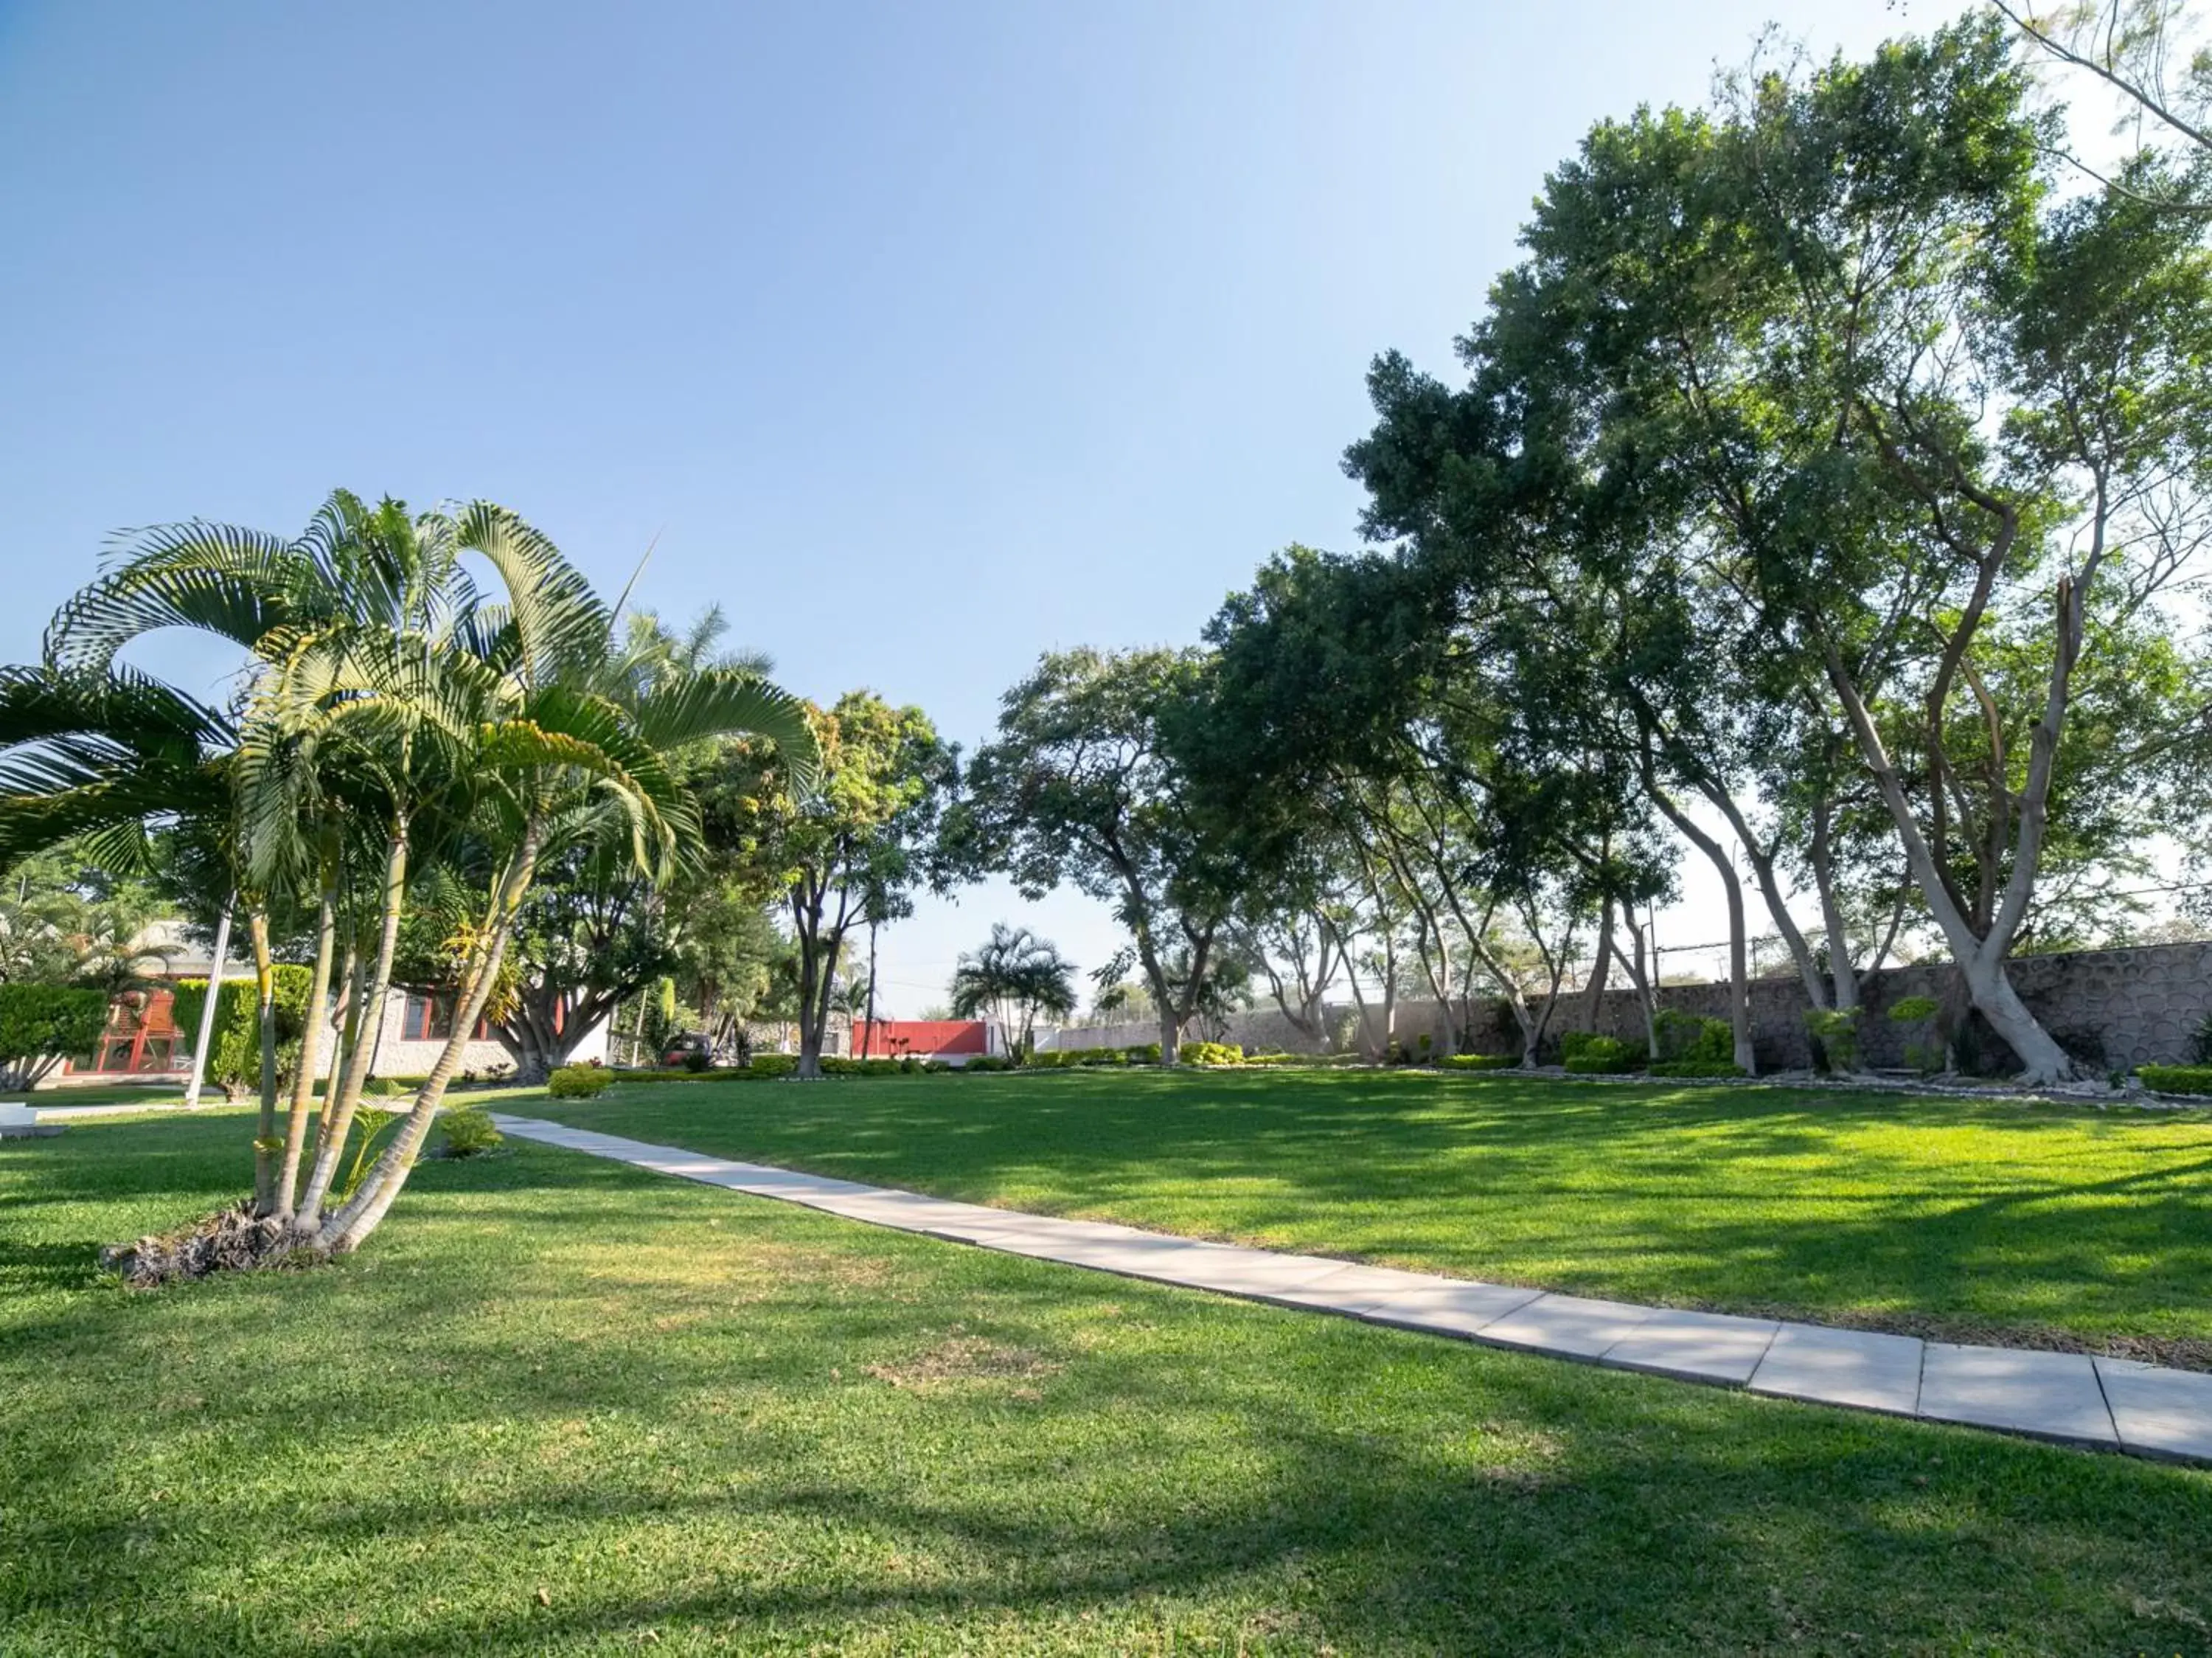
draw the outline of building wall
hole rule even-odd
[[[2194,1058],[2194,1033],[2212,1015],[2212,941],[2023,957],[2008,964],[2012,981],[2025,1003],[2069,1051],[2095,1066],[2124,1070],[2143,1064],[2187,1064]],[[1945,999],[1954,975],[1947,963],[1929,962],[1884,970],[1863,979],[1860,1028],[1863,1058],[1876,1069],[1902,1067],[1906,1047],[1921,1032],[1887,1018],[1887,1010],[1910,996]],[[1759,1064],[1765,1070],[1804,1069],[1814,1061],[1804,1019],[1811,1003],[1795,973],[1753,981],[1751,991],[1753,1040]],[[1232,1017],[1222,1039],[1256,1051],[1316,1051],[1322,1045],[1302,1037],[1272,1003]],[[1486,1052],[1517,1052],[1518,1030],[1503,1001],[1486,1000],[1472,1008],[1470,1048]],[[1601,1033],[1641,1041],[1644,1015],[1632,989],[1610,989],[1602,996],[1594,1027]],[[1397,1039],[1411,1047],[1425,1033],[1440,1052],[1446,1037],[1439,1004],[1425,1000],[1399,1002],[1395,1023]],[[1070,1028],[1054,1034],[1055,1048],[1126,1045],[1158,1040],[1156,1023]],[[1717,1018],[1727,1017],[1727,986],[1713,983],[1661,987],[1659,1006]],[[1547,1039],[1586,1027],[1582,995],[1569,991],[1548,1026]],[[1972,1022],[1989,1070],[2016,1068],[2016,1060],[1977,1019]],[[1332,1003],[1328,1018],[1338,1047],[1348,1046],[1359,1022],[1356,1009]],[[1379,1039],[1379,1009],[1370,1003],[1368,1037]]]

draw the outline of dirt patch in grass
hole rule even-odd
[[[1029,1350],[963,1332],[957,1326],[945,1338],[921,1351],[894,1362],[876,1362],[863,1366],[864,1374],[894,1387],[926,1391],[967,1383],[1006,1381],[1032,1383],[1060,1372],[1064,1366]]]

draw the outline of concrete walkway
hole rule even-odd
[[[1645,1307],[1182,1238],[1114,1224],[1035,1216],[658,1146],[528,1118],[494,1114],[505,1133],[761,1197],[787,1200],[849,1219],[1069,1265],[1480,1342],[1486,1344],[1814,1402],[1984,1427],[2047,1440],[2166,1459],[2212,1462],[2212,1375],[2085,1355],[1954,1344],[1826,1326]]]

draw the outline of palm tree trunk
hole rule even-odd
[[[523,840],[497,886],[483,936],[448,1040],[424,1082],[401,1130],[347,1204],[325,1223],[316,1240],[319,1247],[336,1253],[355,1250],[380,1222],[404,1185],[436,1115],[447,1085],[459,1069],[468,1042],[495,987],[520,902],[532,878],[544,831],[543,823],[534,815],[526,826]]]
[[[256,971],[259,1051],[259,1117],[255,1147],[255,1211],[262,1216],[271,1212],[281,1143],[276,1137],[276,1105],[277,1088],[276,1042],[273,967],[265,909],[257,905],[249,912],[249,930]]]
[[[334,1102],[325,1113],[328,1126],[320,1141],[298,1213],[301,1229],[308,1231],[319,1225],[321,1208],[334,1179],[347,1137],[374,1062],[404,906],[409,853],[408,838],[404,826],[389,841],[381,926],[374,962],[361,997],[356,1019],[357,1034],[349,1039],[348,1059]]]
[[[313,1112],[314,1084],[320,1067],[320,1038],[329,1019],[328,1000],[336,949],[337,869],[335,849],[325,841],[318,915],[317,950],[303,1016],[300,1052],[295,1064],[289,1121],[275,1195],[275,1215],[288,1221],[294,1212],[308,1122]]]
[[[218,916],[208,991],[198,1023],[191,1074],[185,1100],[185,1109],[197,1109],[203,1089],[227,959],[232,921],[237,894],[234,889],[224,899]]]

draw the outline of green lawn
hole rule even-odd
[[[517,1100],[503,1106],[651,1140],[993,1204],[1652,1302],[1797,1315],[1973,1339],[2064,1339],[2212,1368],[2212,1115],[1802,1090],[1569,1083],[1426,1073],[1103,1073],[788,1083],[687,1083],[618,1088],[594,1103]]]
[[[1687,1387],[1112,1278],[879,1230],[540,1147],[467,1164],[427,1163],[368,1253],[334,1268],[126,1294],[94,1270],[96,1245],[191,1216],[234,1195],[247,1166],[250,1118],[228,1113],[74,1126],[62,1137],[0,1146],[0,1653],[368,1655],[750,1650],[856,1653],[2203,1653],[2212,1650],[2212,1473]],[[865,1087],[757,1090],[745,1112],[845,1111],[857,1131],[893,1108],[957,1113],[984,1143],[1030,1094],[970,1083],[963,1092]],[[1257,1098],[1204,1083],[1127,1093],[1081,1080],[1058,1097],[1071,1106]]]

